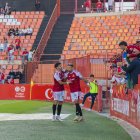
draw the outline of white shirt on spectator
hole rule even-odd
[[[28,28],[26,29],[28,34],[32,34],[33,33],[33,29],[32,28]]]
[[[117,77],[114,75],[111,80],[111,82],[117,82],[119,84],[124,84],[125,83],[125,79],[121,77]]]
[[[12,55],[13,55],[14,51],[14,49],[12,49],[8,52]]]
[[[32,58],[33,56],[33,52],[31,51],[29,51],[28,55],[28,59]]]
[[[114,0],[108,0],[108,4],[109,6],[113,6]]]
[[[2,44],[0,44],[0,50],[4,50],[4,45]]]

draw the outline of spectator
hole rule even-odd
[[[19,29],[17,27],[15,31],[15,36],[19,36]]]
[[[33,55],[35,51],[30,50],[28,56],[28,61],[32,61]]]
[[[30,35],[31,36],[33,32],[33,29],[29,26],[26,30],[25,36]]]
[[[6,80],[6,83],[9,84],[14,84],[14,78],[12,76],[8,76]]]
[[[11,8],[8,3],[6,3],[5,7],[4,11],[5,9],[5,14],[7,15],[11,13],[10,8],[11,10]]]
[[[112,11],[113,9],[114,4],[114,0],[108,0],[108,11]]]
[[[3,46],[4,44],[4,51],[7,51],[8,43],[8,41],[6,37],[4,37]]]
[[[102,12],[103,6],[101,1],[99,0],[98,1],[96,4],[97,11],[98,13]]]
[[[0,84],[4,84],[5,75],[4,74],[3,70],[0,70]]]
[[[12,68],[8,75],[14,78],[15,80],[15,73]]]
[[[0,14],[3,15],[5,14],[5,12],[4,8],[1,8],[0,10]]]
[[[86,3],[85,1],[84,5],[86,8],[86,13],[92,12],[91,11],[91,1],[90,0],[86,0]]]
[[[3,52],[4,50],[4,46],[1,42],[0,44],[0,52]]]
[[[19,36],[18,38],[15,39],[16,49],[16,50],[20,50],[21,48],[20,43],[21,45],[21,41]]]
[[[8,32],[8,36],[14,36],[15,34],[15,29],[12,27],[11,27]]]
[[[23,70],[16,70],[15,73],[15,79],[19,79],[20,84],[22,81],[23,76],[22,71]]]
[[[23,53],[22,54],[22,63],[24,64],[25,61],[28,61],[28,53],[27,49],[24,49]]]
[[[130,74],[130,78],[132,82],[133,86],[134,87],[137,83],[138,85],[138,76],[140,73],[140,59],[136,57],[132,57],[131,59],[130,57],[130,65],[127,67],[122,66],[122,68],[125,72]]]
[[[41,0],[36,0],[35,3],[35,7],[36,11],[39,11],[40,9],[40,4],[41,6],[40,1]]]
[[[12,45],[11,44],[8,48],[8,63],[12,62],[13,64],[14,60],[14,46]]]

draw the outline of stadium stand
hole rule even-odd
[[[21,44],[21,51],[19,52],[15,50],[14,55],[14,63],[12,64],[8,64],[7,57],[7,53],[6,51],[0,52],[1,67],[5,69],[5,75],[7,76],[10,70],[13,69],[19,69],[23,68],[21,65],[21,57],[23,49],[25,49],[26,48],[29,52],[32,48],[33,44],[35,40],[41,24],[44,17],[45,13],[41,11],[39,12],[31,11],[33,12],[13,12],[11,13],[13,14],[4,16],[5,15],[0,15],[0,30],[1,34],[0,38],[0,42],[2,42],[4,37],[5,37],[8,39],[8,43],[10,44],[14,44],[15,42],[16,37],[8,37],[7,33],[11,27],[15,28],[24,29],[29,27],[29,26],[33,29],[33,33],[32,36],[20,36]]]
[[[123,15],[119,14],[115,15],[108,14],[108,16],[106,13],[101,15],[95,14],[93,15],[88,17],[88,15],[83,17],[82,16],[76,17],[75,17],[73,21],[64,47],[63,54],[61,57],[63,59],[67,59],[72,58],[85,56],[91,54],[105,53],[107,49],[108,54],[109,53],[117,53],[120,51],[118,47],[118,42],[122,40],[126,40],[129,44],[134,44],[137,39],[139,39],[139,28],[140,24],[139,19],[139,15],[134,13],[135,14],[130,14],[128,13]],[[98,56],[93,56],[98,58]]]

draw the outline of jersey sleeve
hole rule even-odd
[[[56,74],[55,72],[54,77],[57,81],[61,81],[62,80],[57,72]]]
[[[80,72],[76,71],[75,74],[76,72],[76,76],[78,76],[81,80],[83,77]]]

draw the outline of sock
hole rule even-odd
[[[76,108],[76,116],[80,115],[79,114],[79,111],[78,104],[75,104]]]
[[[62,105],[58,105],[57,108],[57,115],[60,115],[62,107]]]
[[[54,103],[52,107],[53,113],[54,117],[55,116],[56,110],[56,105]]]
[[[78,111],[79,115],[82,116],[83,116],[81,108],[79,104],[79,103],[76,104]]]

